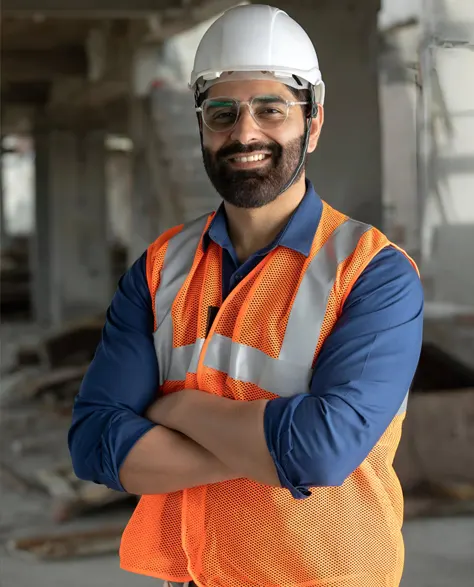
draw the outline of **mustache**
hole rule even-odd
[[[238,155],[249,154],[260,151],[269,151],[273,158],[278,158],[281,154],[282,150],[281,146],[274,142],[270,143],[256,142],[249,144],[243,144],[239,142],[234,142],[219,149],[216,153],[215,158],[218,160],[227,158]]]

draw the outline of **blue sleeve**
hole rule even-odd
[[[155,425],[141,416],[155,398],[159,387],[158,366],[152,337],[154,324],[150,294],[146,279],[146,252],[122,277],[107,313],[101,341],[75,400],[72,422],[68,437],[69,448],[75,473],[79,478],[105,485],[115,490],[124,491],[119,479],[119,469],[134,444]]]
[[[423,291],[419,277],[407,258],[393,247],[386,247],[375,257],[358,279],[346,301],[341,316],[323,345],[315,367],[309,393],[301,393],[288,398],[276,398],[267,404],[264,419],[266,441],[278,472],[282,487],[287,487],[295,498],[303,499],[310,494],[308,487],[327,486],[339,486],[362,462],[373,448],[398,412],[404,411],[406,397],[417,367],[422,345]]]

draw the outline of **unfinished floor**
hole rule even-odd
[[[456,519],[417,520],[408,522],[405,527],[407,558],[402,587],[474,587],[474,518],[460,518]],[[18,560],[3,552],[0,568],[0,587],[29,587],[34,583],[35,587],[83,587],[90,584],[96,587],[144,587],[158,584],[157,580],[133,575],[119,570],[117,558],[112,556],[57,563],[34,563]]]

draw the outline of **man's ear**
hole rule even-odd
[[[316,149],[321,131],[324,121],[324,107],[320,104],[318,104],[318,113],[317,117],[312,119],[312,121],[308,146],[308,153],[312,153]]]

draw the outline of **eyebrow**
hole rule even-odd
[[[284,101],[287,99],[279,95],[259,95],[252,97],[254,98],[258,98],[264,101],[269,101],[267,102],[276,101]]]
[[[214,99],[210,98],[208,103],[213,106],[227,106],[234,103],[232,99],[230,98],[218,98]]]
[[[210,105],[215,106],[225,106],[230,104],[235,100],[239,101],[238,99],[234,99],[229,97],[216,97],[215,99],[211,98],[208,99]],[[251,97],[249,101],[256,98],[266,102],[282,101],[286,101],[287,99],[279,95],[260,95],[256,95]],[[247,100],[243,100],[244,102]]]

